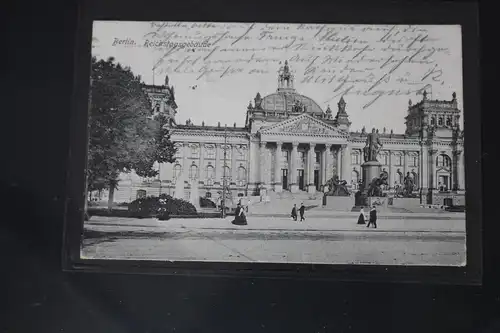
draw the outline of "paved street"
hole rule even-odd
[[[388,216],[379,218],[377,229],[369,229],[365,226],[356,224],[356,219],[348,215],[336,217],[311,217],[301,223],[282,217],[249,217],[249,226],[235,226],[230,223],[232,218],[220,219],[181,219],[166,221],[158,221],[154,219],[137,219],[94,217],[85,224],[85,236],[82,254],[83,258],[108,259],[179,260],[311,263],[358,264],[409,265],[460,265],[465,263],[465,222],[464,215],[448,214],[433,220],[424,216],[416,216]]]

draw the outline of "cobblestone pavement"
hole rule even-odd
[[[93,217],[85,226],[85,234],[82,254],[83,258],[106,259],[166,260],[178,261],[191,260],[218,261],[359,264],[404,265],[458,265],[465,264],[465,221],[457,219],[443,220],[393,218],[379,221],[379,228],[374,229],[358,224],[351,218],[319,218],[312,217],[301,223],[285,218],[249,217],[249,226],[235,226],[230,223],[231,218],[221,219],[184,219],[165,221],[158,221],[154,219],[134,219]]]

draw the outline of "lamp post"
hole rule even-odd
[[[227,155],[227,124],[225,125],[224,134],[224,143],[223,152],[224,150],[223,157],[223,175],[222,196],[222,218],[226,218],[226,206],[225,202],[226,198],[226,185],[227,187],[226,180],[226,169],[227,163],[226,159]]]

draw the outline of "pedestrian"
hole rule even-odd
[[[292,209],[291,216],[294,221],[297,221],[297,208],[295,203]]]
[[[360,214],[358,218],[358,220],[357,224],[363,224],[363,226],[366,222],[365,221],[365,216],[364,207],[361,207]]]
[[[305,220],[304,214],[305,210],[305,207],[303,203],[301,203],[301,207],[299,208],[300,216],[300,220],[301,222]]]
[[[246,217],[244,213],[244,210],[241,204],[239,203],[238,202],[235,212],[235,217],[233,221],[232,220],[232,224],[239,225],[247,225],[247,222]]]
[[[369,221],[367,225],[369,228],[372,223],[374,226],[374,228],[377,228],[377,223],[376,225],[377,218],[377,214],[376,207],[374,204],[371,210],[370,209]]]

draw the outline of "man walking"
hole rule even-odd
[[[291,216],[294,221],[297,221],[297,210],[296,205],[295,203],[292,209]]]
[[[301,222],[305,220],[304,216],[305,208],[304,204],[302,203],[301,202],[301,207],[299,208],[300,216],[300,220]]]
[[[377,214],[376,207],[374,204],[372,208],[370,211],[369,218],[369,223],[368,221],[367,227],[370,227],[371,224],[373,224],[375,229],[376,227],[377,229],[376,219],[377,221]]]

